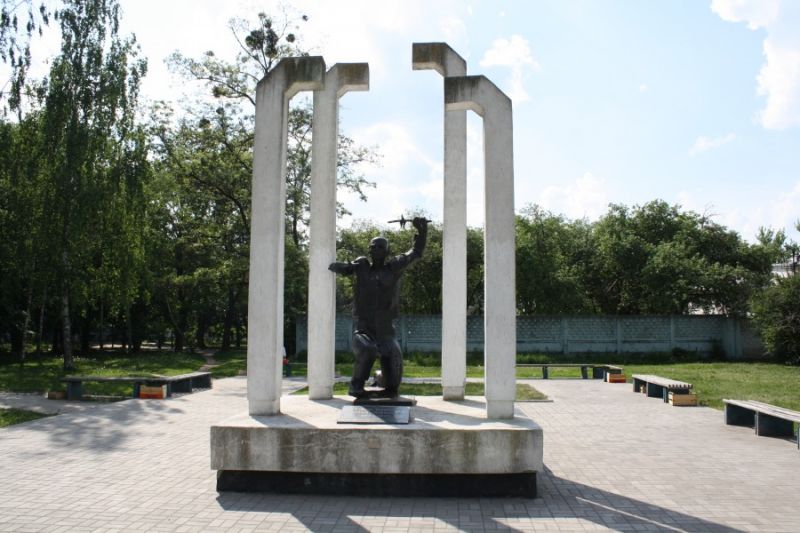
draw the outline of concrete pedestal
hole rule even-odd
[[[543,445],[542,430],[537,424],[520,413],[508,420],[487,420],[484,399],[476,397],[460,402],[445,402],[441,398],[417,397],[418,404],[413,409],[413,422],[407,425],[379,425],[337,424],[340,408],[351,403],[343,398],[315,401],[299,396],[288,396],[281,400],[282,415],[268,416],[239,415],[211,427],[211,468],[218,470],[218,490],[424,496],[536,496],[536,473],[542,470]]]

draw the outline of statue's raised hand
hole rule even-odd
[[[412,221],[412,226],[420,232],[427,231],[428,219],[421,217],[414,217]]]

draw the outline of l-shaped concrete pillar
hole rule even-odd
[[[466,251],[466,203],[467,199],[466,166],[466,111],[444,111],[444,164],[443,231],[442,326],[442,376],[443,396],[444,400],[464,400],[466,373],[467,276]],[[466,62],[447,43],[413,43],[412,48],[412,66],[413,70],[434,69],[445,78],[466,75]]]
[[[516,383],[515,373],[516,337],[515,248],[512,101],[484,76],[445,77],[445,107],[448,113],[471,109],[483,118],[485,211],[484,260],[484,331],[485,391],[488,418],[513,418]]]
[[[313,139],[311,177],[308,314],[308,372],[309,398],[313,400],[329,399],[333,397],[335,366],[334,354],[335,344],[335,275],[326,268],[336,259],[336,194],[339,98],[349,91],[364,91],[369,89],[369,68],[367,63],[336,63],[325,75],[324,88],[314,92],[313,109]]]
[[[257,84],[252,194],[248,314],[248,349],[247,356],[248,378],[247,395],[250,415],[274,415],[280,413],[280,403],[282,372],[284,279],[284,222],[286,188],[285,184],[286,166],[288,102],[298,91],[322,89],[325,72],[325,63],[322,57],[285,58]]]

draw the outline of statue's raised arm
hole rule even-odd
[[[393,270],[402,270],[409,266],[418,260],[422,258],[427,243],[428,219],[421,217],[416,217],[411,220],[412,224],[417,231],[417,233],[414,237],[412,248],[403,254],[393,258],[392,265]]]

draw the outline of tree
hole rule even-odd
[[[516,221],[517,293],[518,312],[522,314],[546,314],[592,312],[593,308],[581,278],[580,265],[591,252],[590,229],[583,221],[568,222],[562,217],[545,211],[533,204],[523,209]]]
[[[22,120],[22,99],[32,58],[30,47],[31,38],[37,33],[41,36],[43,27],[48,25],[51,13],[43,2],[37,9],[34,4],[33,0],[0,0],[0,60],[10,66],[10,78],[6,86],[10,87],[7,94],[8,100],[4,103],[3,110],[4,115],[10,110],[18,112],[18,119]],[[6,97],[4,88],[0,92],[0,101]]]
[[[0,121],[0,234],[4,235],[0,243],[0,332],[8,332],[11,342],[11,353],[24,363],[26,335],[30,328],[33,308],[51,272],[48,268],[46,243],[50,240],[42,231],[46,222],[42,199],[42,162],[46,159],[41,149],[41,114],[29,114],[20,121],[15,123]]]
[[[252,27],[243,19],[234,19],[228,24],[240,50],[232,63],[220,58],[211,50],[200,59],[188,58],[176,51],[169,59],[171,68],[188,79],[202,82],[209,88],[215,104],[205,102],[194,105],[192,113],[207,123],[215,126],[219,123],[214,115],[230,116],[229,127],[220,131],[229,147],[241,144],[240,153],[251,149],[254,131],[255,91],[256,85],[282,58],[309,55],[297,44],[299,24],[308,19],[304,16],[293,22],[287,17],[280,24],[265,13],[259,13],[257,23]],[[287,232],[298,246],[303,243],[309,214],[312,111],[308,101],[300,99],[290,109],[288,120],[287,181]],[[341,133],[339,141],[337,182],[339,186],[366,199],[365,190],[375,185],[358,172],[359,165],[375,163],[377,159],[373,149],[356,145],[352,139]],[[242,175],[248,186],[252,171],[251,159],[238,158],[244,166]],[[217,190],[221,188],[217,180],[198,180],[198,185]],[[245,187],[239,187],[239,191],[250,191]],[[340,214],[346,213],[340,206]]]
[[[43,110],[43,145],[49,154],[44,189],[48,195],[50,234],[54,236],[52,252],[60,285],[62,333],[65,369],[72,369],[72,312],[79,308],[86,319],[92,269],[103,269],[118,286],[118,294],[129,322],[131,297],[138,285],[135,272],[142,243],[137,232],[137,220],[143,208],[141,191],[147,170],[145,141],[134,121],[140,79],[146,73],[146,61],[136,59],[138,48],[134,38],[119,37],[119,6],[115,0],[68,0],[56,14],[62,33],[61,53],[52,63]],[[112,265],[107,264],[106,242],[97,240],[98,227],[107,237],[116,239]]]
[[[697,309],[741,317],[748,311],[748,302],[753,292],[768,283],[776,243],[749,245],[737,233],[696,214],[658,200],[640,206],[611,205],[608,213],[593,225],[594,252],[587,262],[584,272],[584,283],[600,311],[607,314],[683,314]]]
[[[752,299],[753,322],[769,352],[778,360],[793,364],[800,364],[800,276],[792,275],[784,278],[777,278],[775,282],[759,293]]]
[[[180,194],[203,197],[213,208],[197,216],[206,218],[209,224],[222,224],[227,230],[216,232],[220,236],[217,266],[217,279],[226,281],[227,302],[224,306],[223,345],[231,326],[243,312],[248,261],[250,194],[256,84],[284,57],[306,55],[297,44],[296,34],[289,31],[290,23],[277,24],[262,12],[253,28],[241,20],[231,21],[230,28],[241,50],[232,63],[220,58],[210,51],[199,59],[188,58],[176,52],[170,59],[171,67],[188,79],[202,82],[210,91],[213,102],[198,100],[188,106],[185,118],[173,122],[162,110],[158,115],[158,165],[181,183]],[[287,172],[285,309],[287,340],[293,339],[294,316],[305,311],[307,295],[307,227],[309,213],[312,111],[308,103],[301,100],[289,110]],[[359,164],[373,162],[375,157],[370,149],[358,146],[346,136],[340,136],[338,185],[365,198],[365,189],[372,185],[357,170]]]

